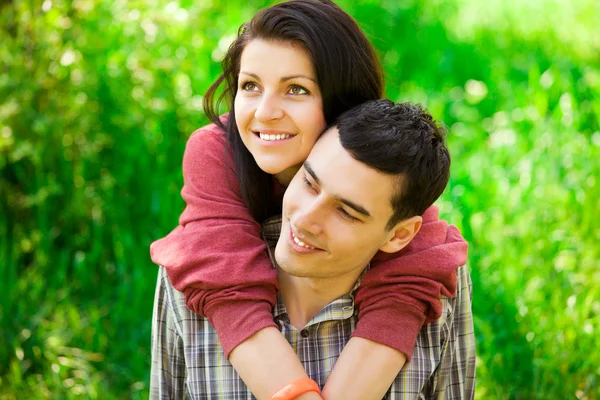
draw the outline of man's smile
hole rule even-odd
[[[295,233],[290,223],[288,239],[288,243],[292,251],[299,254],[310,254],[322,251],[325,251],[320,248],[313,243],[307,240],[303,235]],[[301,240],[299,236],[303,236]]]

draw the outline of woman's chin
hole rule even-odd
[[[260,169],[269,174],[274,175],[279,178],[289,177],[289,181],[293,177],[300,168],[302,164],[296,165],[290,165],[290,163],[282,162],[278,160],[270,160],[264,159],[262,160],[254,158],[260,168]]]
[[[266,162],[260,163],[262,162],[257,162],[258,166],[265,172],[271,175],[277,175],[279,174],[287,168],[285,168],[277,164]]]

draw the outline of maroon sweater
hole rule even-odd
[[[278,289],[277,275],[265,250],[266,246],[261,237],[261,225],[254,220],[244,203],[239,189],[230,148],[223,131],[213,124],[197,130],[187,142],[183,163],[184,186],[181,193],[187,205],[179,220],[179,225],[167,236],[153,243],[150,250],[153,262],[166,268],[169,277],[175,288],[185,294],[187,306],[195,312],[206,316],[217,332],[227,357],[235,347],[263,328],[277,325],[273,321],[272,311]],[[355,297],[360,319],[353,336],[366,338],[401,351],[409,361],[421,326],[441,317],[441,295],[453,298],[456,288],[456,269],[467,262],[467,245],[456,228],[438,219],[437,207],[432,207],[425,212],[421,230],[407,247],[395,254],[378,253],[373,260],[371,269],[364,277]]]

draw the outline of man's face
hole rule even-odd
[[[394,234],[394,230],[386,231],[386,225],[393,212],[391,201],[395,188],[395,178],[377,171],[354,159],[340,144],[338,130],[334,127],[324,134],[314,147],[305,163],[290,183],[283,200],[282,229],[275,253],[278,264],[284,271],[293,276],[320,279],[343,278],[356,279],[377,251],[389,241]]]

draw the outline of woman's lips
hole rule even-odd
[[[284,131],[280,131],[271,130],[267,131],[252,131],[256,137],[260,139],[260,141],[266,144],[286,142],[287,141],[294,138],[297,135]]]

